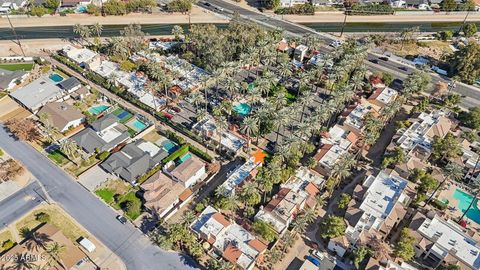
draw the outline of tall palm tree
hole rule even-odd
[[[194,221],[196,217],[193,211],[192,210],[188,210],[184,212],[181,219],[181,223],[184,224],[185,227],[187,227]]]
[[[290,121],[291,120],[289,115],[288,115],[286,111],[288,109],[282,109],[282,110],[278,112],[275,116],[275,120],[274,124],[276,127],[277,128],[276,133],[275,143],[275,147],[276,149],[279,143],[278,140],[280,134],[280,130],[286,126]]]
[[[292,246],[295,242],[296,238],[295,237],[290,231],[286,231],[282,237],[281,239],[283,246],[282,252],[285,253],[286,253],[288,248]]]
[[[218,142],[219,142],[217,149],[220,148],[222,140],[222,136],[225,131],[226,131],[228,127],[228,123],[224,116],[220,116],[215,119],[215,120],[217,128],[218,129],[217,132],[219,138]]]
[[[97,22],[90,27],[90,32],[94,35],[98,37],[96,38],[100,38],[101,34],[103,30],[103,26],[99,23]]]
[[[259,131],[259,126],[258,119],[256,118],[251,116],[247,116],[243,121],[241,125],[240,131],[247,136],[247,147],[250,147],[251,138],[257,136],[257,135]]]
[[[46,253],[56,262],[64,269],[66,269],[66,268],[61,257],[62,254],[66,251],[66,247],[65,246],[60,244],[57,242],[53,242],[46,247]]]
[[[64,140],[60,142],[60,149],[71,161],[75,163],[76,157],[77,159],[78,146],[75,141],[74,141],[70,139],[64,139]]]
[[[451,162],[449,162],[443,169],[443,174],[444,176],[442,182],[440,182],[432,193],[429,197],[425,202],[424,207],[433,199],[436,193],[444,184],[447,180],[448,179],[455,181],[458,181],[462,179],[464,175],[463,167],[455,163]]]
[[[88,41],[87,39],[90,37],[91,33],[90,29],[88,26],[77,24],[76,23],[73,27],[73,32],[78,35],[80,39],[82,42],[83,44],[83,41]]]
[[[336,179],[336,183],[337,183],[347,177],[351,174],[350,170],[353,166],[355,164],[355,160],[353,156],[349,153],[345,153],[347,154],[342,155],[339,160],[335,163],[331,171],[331,176]]]

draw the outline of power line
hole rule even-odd
[[[6,16],[8,20],[9,24],[14,36],[15,36],[16,42],[14,40],[14,44],[15,42],[19,47],[21,51],[23,56],[25,57],[26,56],[20,41],[20,39],[19,39],[14,27],[9,17],[9,16],[7,11]]]

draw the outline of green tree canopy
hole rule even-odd
[[[477,27],[475,23],[468,23],[464,25],[463,30],[465,37],[471,37],[475,35],[477,31]]]
[[[457,6],[457,2],[456,4],[455,0],[443,0],[440,4],[441,9],[444,11],[448,12],[456,10]]]
[[[436,136],[433,138],[432,147],[432,157],[435,159],[454,158],[459,156],[462,152],[462,148],[456,137],[451,133],[449,133],[443,138]]]
[[[350,195],[346,193],[342,193],[340,196],[340,198],[338,200],[337,205],[339,209],[346,209],[351,200],[351,196]]]
[[[345,222],[342,217],[332,215],[328,215],[330,216],[325,217],[320,224],[320,234],[322,238],[327,238],[325,239],[334,238],[345,234],[346,226]]]
[[[414,256],[415,255],[414,244],[415,239],[411,236],[408,228],[403,228],[400,235],[399,239],[394,248],[394,255],[406,261],[407,261],[411,260]]]
[[[474,83],[476,79],[480,77],[480,45],[476,42],[470,42],[468,45],[464,46],[457,51],[452,54],[447,58],[446,62],[450,64],[450,74],[458,76],[460,80],[467,83],[472,84]]]
[[[480,129],[480,107],[476,107],[471,109],[465,114],[464,113],[463,122],[469,127],[475,129]]]
[[[354,260],[353,261],[356,268],[359,269],[361,263],[370,252],[371,252],[368,247],[364,246],[361,246],[359,247],[353,251]]]
[[[264,221],[260,220],[255,220],[252,225],[252,229],[263,238],[268,241],[271,242],[278,238],[278,235],[270,224]]]

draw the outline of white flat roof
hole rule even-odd
[[[447,221],[444,220],[439,217],[435,216],[432,220],[426,219],[418,230],[420,234],[427,238],[431,241],[435,243],[434,250],[438,255],[443,254],[446,256],[448,252],[456,258],[460,260],[474,269],[480,269],[480,249],[476,242],[471,237],[464,233],[460,227],[451,220]]]
[[[118,137],[122,135],[122,132],[118,131],[115,127],[120,124],[119,123],[115,123],[109,127],[105,129],[100,132],[96,132],[99,136],[101,138],[106,142],[108,143],[112,141]]]
[[[347,150],[335,144],[329,149],[325,155],[321,158],[319,162],[323,165],[328,168],[332,168],[333,166],[341,156],[347,153]]]
[[[371,106],[367,106],[363,104],[358,104],[350,113],[346,118],[344,122],[358,129],[361,129],[363,125],[363,119],[365,116],[372,108]]]
[[[98,55],[97,53],[91,50],[84,48],[76,48],[70,45],[68,45],[63,48],[63,50],[70,59],[79,64],[86,62],[88,62]]]
[[[228,195],[234,193],[235,188],[241,183],[249,176],[251,171],[255,169],[256,167],[261,165],[261,163],[256,163],[254,162],[254,158],[252,157],[245,163],[234,171],[221,186],[225,188],[226,194],[224,195]]]
[[[147,141],[145,141],[137,145],[139,148],[145,152],[149,153],[150,157],[152,157],[156,155],[161,149],[156,145],[151,142]]]
[[[395,90],[389,87],[385,87],[378,97],[376,99],[384,104],[388,104],[397,96],[398,92]]]

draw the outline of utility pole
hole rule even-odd
[[[346,25],[347,15],[347,10],[345,10],[344,15],[345,13],[344,19],[341,30],[340,37],[342,37],[344,32],[344,29]]]
[[[462,24],[459,29],[458,32],[459,34],[462,30],[463,32],[463,29],[465,25],[465,24],[470,12],[470,10],[468,10],[466,15],[462,23]]]
[[[7,18],[11,29],[15,37],[16,41],[16,43],[14,40],[14,43],[18,45],[20,49],[23,56],[24,57],[26,56],[20,41],[13,25],[9,17],[8,12],[7,11],[6,16]]]

